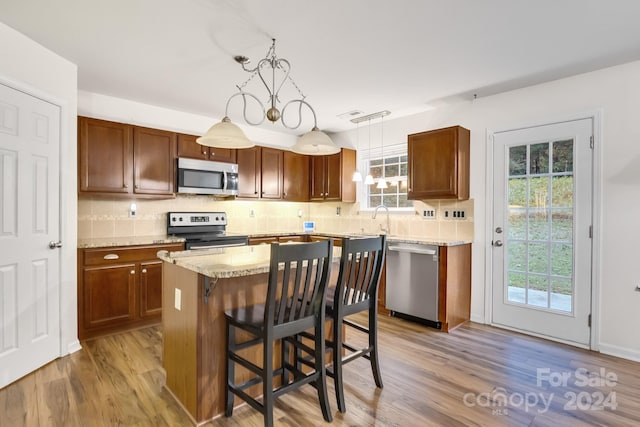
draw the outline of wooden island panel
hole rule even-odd
[[[203,275],[168,262],[163,262],[163,333],[164,337],[163,364],[166,374],[166,386],[187,411],[197,425],[224,413],[226,338],[225,310],[265,302],[268,283],[268,272],[238,277],[218,279],[206,302],[204,294],[205,281],[214,281]],[[262,366],[262,346],[256,346],[245,349],[245,356],[258,365]],[[236,364],[236,382],[242,382],[254,376],[251,372]],[[251,396],[262,395],[262,383],[246,390]],[[181,311],[175,308],[175,288],[180,289],[181,297]],[[337,280],[338,264],[333,262],[331,281]],[[238,330],[236,338],[240,341],[250,336]],[[327,338],[331,332],[331,324],[328,320],[326,328]],[[236,406],[244,402],[236,395],[235,400]],[[273,354],[279,354],[279,345],[275,345]],[[280,363],[274,358],[274,369]],[[327,354],[327,362],[331,355]],[[274,382],[278,386],[277,377]]]

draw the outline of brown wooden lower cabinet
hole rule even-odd
[[[159,250],[177,251],[185,249],[183,244],[160,244],[154,245],[83,249],[78,249],[78,331],[80,340],[160,322],[162,311],[162,263],[156,255]]]
[[[441,246],[439,252],[439,259],[438,320],[442,322],[442,330],[447,332],[469,320],[470,316],[471,294],[471,244],[453,246]]]

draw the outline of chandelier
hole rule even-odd
[[[290,75],[291,65],[286,59],[277,57],[275,50],[276,39],[272,39],[272,44],[265,57],[260,60],[254,68],[246,67],[251,61],[245,56],[235,56],[234,60],[240,64],[243,70],[251,74],[242,85],[236,85],[238,91],[227,100],[224,117],[220,122],[213,125],[203,136],[196,139],[199,144],[212,147],[227,148],[248,148],[254,146],[241,129],[231,121],[228,115],[231,101],[236,98],[241,98],[244,122],[254,126],[262,124],[266,119],[274,123],[280,121],[286,129],[297,129],[301,126],[303,109],[307,108],[311,113],[313,118],[313,126],[310,131],[302,135],[291,149],[293,152],[310,155],[322,155],[339,153],[340,149],[325,133],[319,130],[315,111],[305,99],[304,95]],[[265,109],[265,104],[254,94],[244,90],[247,84],[256,77],[259,78],[267,92],[268,109]],[[287,81],[298,91],[299,98],[290,100],[281,107],[280,91]],[[249,119],[247,113],[250,101],[255,101],[262,113],[261,118],[253,121]],[[293,115],[297,120],[294,124],[288,123],[284,118]],[[289,108],[293,106],[298,108]]]

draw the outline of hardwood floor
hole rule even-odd
[[[471,426],[640,426],[640,364],[472,323],[464,325],[448,334],[398,319],[381,317],[379,335],[384,390],[376,389],[368,362],[361,358],[345,366],[345,386],[347,413],[337,412],[331,380],[329,389],[334,420],[330,425],[323,421],[315,390],[310,386],[277,399],[274,420],[279,426]],[[164,379],[161,367],[161,332],[159,326],[83,342],[82,351],[55,361],[14,383],[0,390],[0,426],[192,426],[191,421],[163,386]],[[262,415],[245,405],[235,410],[232,418],[219,417],[204,426],[262,426]]]

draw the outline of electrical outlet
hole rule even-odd
[[[181,311],[181,289],[177,288],[175,288],[175,290],[174,305],[176,310]]]
[[[255,212],[253,208],[250,208],[249,213],[249,217],[255,217]]]
[[[136,203],[132,203],[131,202],[130,207],[128,214],[129,217],[132,218],[136,217],[137,213],[137,207]]]

